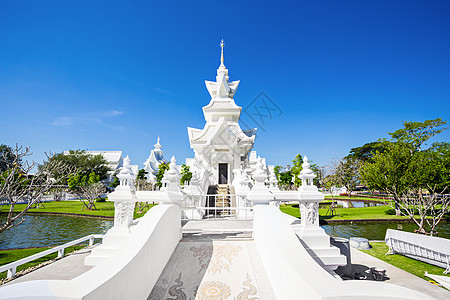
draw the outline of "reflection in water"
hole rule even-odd
[[[362,237],[366,238],[370,240],[384,240],[386,230],[391,229],[402,230],[410,232],[414,232],[414,230],[418,228],[415,223],[409,222],[399,223],[401,222],[381,222],[377,223],[364,223],[342,224],[332,224],[320,226],[331,236],[348,238],[353,237]],[[437,226],[437,230],[439,234],[439,237],[450,238],[450,223],[441,223]]]
[[[113,221],[100,219],[67,216],[47,215],[27,215],[24,222],[18,226],[11,228],[0,234],[0,249],[23,248],[32,247],[55,246],[83,237],[90,234],[105,234],[113,225]],[[0,214],[0,221],[3,222],[7,216]]]

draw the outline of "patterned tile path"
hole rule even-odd
[[[239,299],[270,299],[274,298],[253,241],[247,238],[229,240],[220,235],[213,239],[210,235],[198,235],[197,240],[192,237],[183,240],[179,243],[170,260],[151,293],[149,299],[179,300],[190,299]]]

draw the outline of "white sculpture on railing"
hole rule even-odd
[[[185,196],[185,201],[184,205],[188,207],[196,207],[201,206],[200,200],[201,200],[202,191],[200,187],[200,182],[198,178],[197,172],[193,171],[191,179],[188,184],[184,185],[182,190],[186,197]]]
[[[167,187],[166,191],[175,192],[180,192],[180,182],[181,176],[176,166],[176,160],[174,156],[172,156],[171,161],[169,165],[169,169],[167,170],[165,175],[167,182]]]
[[[317,187],[313,185],[313,180],[316,176],[310,168],[310,165],[306,156],[302,165],[303,169],[300,173],[299,178],[301,179],[302,183],[298,191],[298,197],[301,216],[301,225],[293,225],[294,230],[302,240],[318,257],[326,270],[330,271],[336,269],[338,266],[346,264],[346,257],[341,255],[339,249],[330,245],[330,238],[319,225],[319,202],[324,199],[323,194],[318,191]]]
[[[323,200],[324,198],[323,194],[318,191],[317,187],[313,184],[313,180],[316,176],[312,170],[310,169],[310,165],[306,156],[302,165],[302,170],[299,176],[302,182],[302,184],[299,189],[300,204],[299,203],[302,220],[302,225],[306,226],[310,226],[319,227],[319,216],[318,211],[319,205],[319,201]]]
[[[137,200],[135,188],[133,182],[136,176],[131,169],[130,158],[127,156],[124,160],[123,166],[117,176],[121,184],[114,189],[116,190],[108,195],[108,201],[113,201],[115,209],[114,216],[114,225],[104,236],[102,245],[93,249],[90,255],[85,258],[85,265],[96,265],[111,255],[128,237],[130,233],[130,226],[133,221],[135,204]]]
[[[255,182],[253,187],[247,195],[247,199],[255,205],[264,205],[269,204],[269,202],[274,200],[274,195],[270,192],[268,187],[264,184],[267,178],[267,174],[264,168],[261,157],[259,157],[256,164],[255,169],[252,176]]]
[[[120,181],[120,185],[116,187],[115,191],[108,196],[109,200],[114,201],[115,209],[115,215],[114,226],[126,228],[130,225],[133,220],[133,216],[136,199],[135,192],[136,190],[133,182],[136,177],[131,168],[130,159],[128,155],[124,160],[123,166],[117,176]]]
[[[175,157],[173,156],[169,165],[169,169],[165,173],[164,177],[162,181],[165,187],[161,189],[157,196],[160,203],[165,204],[175,204],[179,205],[183,199],[183,195],[181,191],[180,184],[181,175],[178,170]]]
[[[135,189],[134,184],[133,182],[136,177],[136,174],[134,174],[131,168],[130,159],[128,155],[127,155],[125,159],[123,161],[123,166],[117,176],[119,178],[120,184],[116,189],[121,190],[125,190],[123,187],[128,186],[130,190],[134,190]]]
[[[274,171],[274,170],[273,166],[272,168],[269,168],[269,173],[270,173],[268,181],[269,185],[270,185],[269,190],[275,192],[276,192],[280,191],[278,185],[278,181],[276,175]]]

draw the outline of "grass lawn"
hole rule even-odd
[[[52,247],[47,247],[43,248],[34,248],[11,250],[0,250],[0,266],[10,263],[43,251],[50,249]],[[24,264],[17,267],[17,271],[25,270],[26,269],[37,265],[49,260],[53,259],[57,257],[57,251],[55,253],[45,256],[30,262]],[[65,250],[65,254],[84,248],[87,245],[78,245],[74,246],[68,247]],[[0,273],[0,279],[4,279],[7,275],[7,271]]]
[[[86,210],[81,202],[82,201],[74,200],[72,201],[57,201],[45,202],[44,205],[45,207],[38,208],[33,208],[29,210],[29,212],[44,213],[70,213],[97,216],[114,217],[114,203],[109,201],[103,202],[96,202],[95,205],[97,209],[90,210]],[[27,205],[23,204],[19,204],[15,206],[15,211],[20,211]],[[137,207],[134,214],[134,218],[142,217],[144,215],[141,213],[137,213]],[[6,206],[2,208],[1,212],[7,212],[10,206]],[[150,208],[155,205],[150,204],[149,208],[144,208],[144,214]]]
[[[372,249],[366,250],[359,250],[386,262],[401,269],[419,277],[426,280],[432,280],[429,278],[424,276],[425,271],[431,274],[446,276],[450,277],[450,274],[443,274],[444,269],[439,267],[409,258],[399,254],[389,255],[385,255],[389,248],[384,242],[371,242]]]
[[[337,211],[339,214],[332,217],[326,215],[328,208],[319,208],[319,215],[320,219],[327,220],[347,220],[370,219],[408,219],[407,217],[401,216],[397,216],[386,213],[392,210],[389,206],[385,205],[385,206],[364,207],[358,208],[338,208]],[[298,207],[292,207],[292,203],[288,205],[280,205],[280,210],[292,216],[299,218],[300,216],[300,212]]]

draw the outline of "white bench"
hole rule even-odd
[[[444,274],[450,273],[450,240],[448,239],[424,235],[391,229],[386,230],[385,243],[389,246],[389,250],[386,254],[393,254],[398,253],[408,257],[428,263],[445,269]]]

